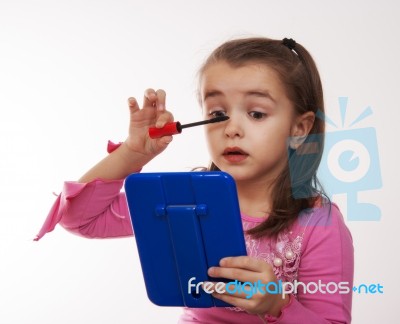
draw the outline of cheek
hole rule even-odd
[[[260,147],[266,148],[267,154],[274,155],[272,156],[278,155],[282,155],[282,153],[287,153],[287,149],[289,136],[290,133],[288,129],[280,128],[269,127],[267,128],[253,133],[251,138],[249,139],[249,143],[256,149]]]
[[[286,142],[288,139],[290,135],[291,131],[291,123],[289,118],[277,118],[276,120],[272,120],[270,124],[268,125],[264,131],[267,134],[278,142]]]
[[[206,119],[207,117],[207,113],[205,112],[207,112],[204,106],[202,104],[201,111],[203,119]]]
[[[216,141],[215,138],[215,134],[206,128],[205,127],[204,134],[205,138],[208,149],[211,155],[215,149],[215,145]]]

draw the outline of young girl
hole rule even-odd
[[[209,277],[222,277],[243,282],[259,282],[264,283],[281,281],[293,284],[285,295],[258,292],[249,299],[245,293],[213,293],[216,297],[234,306],[225,308],[184,309],[180,323],[350,323],[353,273],[353,249],[351,236],[336,205],[326,200],[317,185],[316,173],[322,153],[324,122],[316,117],[317,111],[324,112],[322,85],[315,63],[305,48],[291,39],[277,40],[262,38],[248,38],[230,41],[223,44],[212,53],[201,68],[199,76],[199,99],[205,119],[228,115],[230,120],[205,126],[211,161],[210,170],[223,170],[234,177],[237,187],[248,256],[230,257],[221,260],[220,265],[209,269]],[[152,159],[162,152],[172,140],[171,135],[152,140],[148,135],[149,126],[161,127],[174,120],[172,114],[166,110],[166,93],[162,90],[147,89],[141,109],[134,98],[129,98],[130,118],[129,136],[122,144],[109,144],[109,155],[90,170],[77,182],[66,182],[37,238],[52,230],[58,222],[70,232],[92,238],[120,237],[133,235],[125,196],[120,191],[125,177],[134,172],[138,172]]]

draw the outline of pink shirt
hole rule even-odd
[[[271,264],[278,279],[287,282],[301,282],[310,288],[306,291],[299,285],[297,293],[291,295],[289,304],[283,308],[278,318],[267,315],[263,318],[249,314],[236,307],[218,308],[184,308],[179,323],[279,323],[283,324],[304,323],[351,323],[351,310],[354,261],[352,238],[336,205],[325,204],[321,207],[315,208],[301,214],[290,229],[280,234],[275,241],[268,238],[255,239],[248,235],[245,236],[248,255],[262,259]],[[108,238],[129,236],[133,235],[125,194],[121,191],[123,180],[108,181],[96,180],[85,184],[74,182],[65,182],[63,190],[55,202],[42,228],[36,238],[37,241],[46,233],[52,231],[58,223],[72,233],[90,238]],[[242,215],[243,229],[248,230],[265,219]],[[318,284],[323,285],[323,291],[315,291]],[[345,291],[337,287],[347,287],[347,293],[338,293]]]

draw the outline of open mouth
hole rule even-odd
[[[223,153],[223,155],[247,155],[245,156],[249,155],[244,151],[241,149],[237,147],[234,147],[230,148],[226,148]]]
[[[248,157],[248,153],[237,147],[229,147],[225,149],[223,153],[223,157],[230,162],[236,163],[244,160]]]

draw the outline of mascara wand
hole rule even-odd
[[[150,138],[159,138],[164,136],[171,135],[180,134],[182,131],[182,129],[197,126],[213,123],[225,121],[229,119],[229,117],[227,116],[220,116],[207,120],[181,125],[180,122],[175,122],[167,123],[164,127],[160,128],[152,127],[149,128],[149,134]]]

